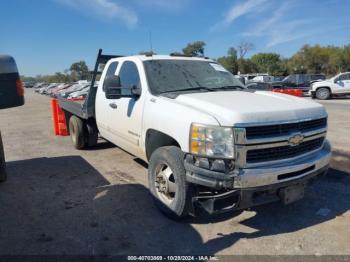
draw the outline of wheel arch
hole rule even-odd
[[[332,93],[332,89],[328,86],[320,86],[316,88],[315,91],[316,93],[318,89],[319,90],[321,88],[325,88],[329,90],[331,95]]]
[[[157,149],[161,147],[168,146],[175,146],[180,148],[181,149],[180,143],[174,138],[173,137],[155,129],[148,129],[146,133],[145,146],[147,160],[149,160],[153,152]]]

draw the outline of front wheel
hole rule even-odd
[[[316,92],[316,98],[322,100],[326,100],[330,98],[331,94],[330,90],[327,88],[318,88]]]
[[[172,218],[181,218],[187,216],[189,213],[191,202],[191,188],[190,184],[186,182],[186,172],[183,164],[184,158],[184,154],[178,147],[172,146],[162,147],[158,149],[153,153],[149,162],[148,177],[150,190],[156,205],[164,214]]]

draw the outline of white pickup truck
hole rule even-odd
[[[311,86],[310,95],[311,93],[312,98],[316,98],[318,99],[325,100],[331,98],[332,96],[349,95],[350,95],[350,72],[345,72],[347,73],[341,73],[327,80],[314,82]]]
[[[213,60],[175,55],[148,55],[117,57],[102,55],[100,50],[96,64],[95,72],[99,62],[107,61],[97,88],[92,87],[85,101],[80,103],[60,99],[60,106],[65,112],[74,146],[79,149],[97,144],[97,134],[148,163],[149,188],[157,205],[165,214],[180,217],[190,214],[195,215],[201,210],[211,214],[250,207],[280,200],[287,204],[302,198],[308,181],[313,178],[327,171],[331,153],[331,146],[326,138],[327,128],[327,113],[322,105],[292,96],[263,91],[249,91],[231,74]]]

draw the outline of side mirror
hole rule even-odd
[[[107,76],[104,81],[103,86],[103,90],[105,91],[105,95],[107,99],[118,99],[122,97],[139,97],[141,94],[141,89],[136,86],[126,87],[122,87],[121,84],[120,77],[118,76],[113,75],[111,76]]]
[[[104,80],[103,87],[104,92],[105,90],[105,95],[107,99],[117,99],[121,97],[121,88],[120,77],[118,76],[112,75],[110,76],[106,76]]]

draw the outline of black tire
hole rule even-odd
[[[86,131],[83,120],[73,115],[73,116],[70,117],[69,124],[69,130],[72,141],[73,144],[76,149],[82,149],[86,146],[87,142]]]
[[[0,133],[0,182],[3,182],[7,180],[6,165],[5,160],[5,156],[3,146],[1,135],[1,131]]]
[[[149,188],[154,200],[155,204],[160,210],[163,213],[167,216],[173,219],[177,219],[186,217],[191,209],[192,195],[192,189],[190,184],[186,180],[186,174],[183,163],[184,159],[184,155],[182,151],[177,147],[173,146],[168,146],[159,148],[152,153],[149,163],[148,172]],[[176,188],[176,192],[173,200],[170,204],[163,201],[159,195],[159,191],[156,187],[157,169],[159,165],[165,165],[171,168],[175,180]]]
[[[329,88],[323,87],[316,89],[316,98],[322,100],[326,100],[330,98],[331,97],[331,93]]]

